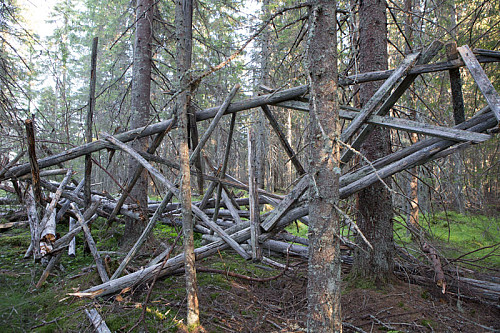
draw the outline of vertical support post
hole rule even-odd
[[[262,252],[257,238],[260,236],[260,216],[259,212],[258,187],[256,171],[258,162],[256,159],[256,151],[255,138],[252,129],[248,128],[248,159],[249,181],[249,194],[251,238],[250,239],[252,251],[252,259],[259,262],[262,258]]]
[[[98,43],[98,39],[96,36],[93,40],[91,58],[90,84],[88,108],[86,123],[86,134],[85,132],[86,143],[92,142],[92,135],[93,115],[95,107],[95,99],[96,77],[97,48]],[[88,207],[91,202],[91,172],[92,168],[91,153],[85,155],[85,173],[84,180],[85,178],[84,190],[85,206]]]
[[[32,178],[32,183],[34,192],[34,196],[37,209],[37,211],[40,209],[42,200],[42,193],[40,183],[40,174],[39,167],[36,154],[35,145],[35,137],[33,119],[25,119],[25,126],[27,135],[28,147],[29,159],[31,168]],[[40,212],[37,213],[40,215]]]
[[[465,121],[464,106],[463,96],[462,91],[462,84],[461,79],[460,72],[458,68],[454,68],[449,70],[450,83],[452,96],[453,109],[453,113],[455,124],[455,126]],[[457,46],[456,42],[452,41],[445,45],[446,52],[448,61],[458,59],[458,53]]]

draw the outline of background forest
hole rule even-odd
[[[171,129],[154,152],[160,159],[153,163],[164,177],[173,181],[183,173],[183,132],[191,152],[210,125],[210,121],[195,122],[188,114],[223,104],[233,87],[240,85],[233,102],[309,84],[309,53],[310,4],[295,1],[197,0],[192,3],[192,54],[185,61],[181,34],[178,1],[70,0],[36,1],[0,0],[0,227],[0,327],[8,331],[93,331],[82,309],[97,307],[112,331],[137,330],[137,322],[148,331],[173,331],[187,329],[181,322],[187,315],[184,279],[174,274],[158,282],[159,288],[147,284],[133,291],[123,289],[117,297],[91,300],[65,295],[80,292],[100,283],[93,257],[84,251],[84,235],[77,236],[77,257],[63,258],[42,288],[34,286],[46,267],[23,257],[30,243],[29,224],[14,225],[10,222],[27,221],[25,209],[18,201],[24,195],[23,178],[2,179],[10,168],[29,162],[25,120],[32,119],[36,135],[36,152],[38,160],[113,135],[176,117],[182,129]],[[500,281],[500,144],[494,133],[492,139],[394,175],[387,184],[390,201],[391,236],[400,252],[396,251],[396,269],[403,267],[406,259],[420,262],[433,268],[432,256],[424,254],[423,247],[428,244],[443,263],[497,288]],[[296,332],[306,330],[307,253],[291,258],[285,254],[272,265],[247,261],[227,250],[202,263],[209,273],[199,275],[201,324],[208,331],[257,331]],[[362,209],[356,194],[339,202],[342,224],[340,234],[349,243],[342,253],[344,331],[370,331],[370,325],[389,331],[459,331],[459,320],[473,331],[498,331],[499,303],[483,297],[461,296],[460,290],[442,302],[452,308],[429,309],[431,302],[443,300],[434,281],[411,281],[428,287],[413,292],[413,307],[396,297],[394,303],[374,303],[370,309],[358,304],[366,313],[356,318],[356,298],[383,300],[383,295],[408,293],[401,282],[386,282],[361,280],[344,265],[352,265],[356,245],[364,242],[354,236]],[[411,51],[422,51],[435,40],[479,50],[496,60],[481,65],[495,89],[499,91],[500,2],[496,0],[387,0],[385,12],[387,20],[387,68],[397,68]],[[224,159],[229,161],[225,173],[248,185],[251,169],[261,190],[282,198],[298,185],[301,173],[285,150],[264,112],[259,107],[222,117],[194,164],[190,190],[194,203],[199,203],[212,183],[198,174],[218,177]],[[392,108],[390,116],[448,127],[456,125],[449,70],[421,74]],[[362,72],[359,1],[337,1],[337,65],[339,82]],[[131,178],[131,158],[119,149],[104,149],[92,154],[91,193],[116,202]],[[112,275],[147,223],[129,229],[122,214],[113,224],[100,216],[90,231]],[[151,38],[151,69],[148,114],[137,115],[134,62],[141,17],[136,6],[149,2]],[[308,172],[311,126],[308,113],[296,109],[268,106],[299,162]],[[160,253],[180,242],[183,211],[177,209],[154,227],[153,233],[127,272],[137,271]],[[466,120],[476,114],[488,104],[465,66],[459,69]],[[168,187],[152,176],[146,180],[147,197],[126,204],[131,210],[144,199],[152,208],[163,200]],[[389,129],[390,151],[395,152],[424,139],[424,135]],[[360,83],[338,86],[338,99],[341,106],[360,107]],[[308,245],[308,226],[299,219],[285,230],[297,245]],[[84,158],[65,161],[63,168],[74,171],[72,192],[85,173]],[[185,125],[179,112],[186,81],[190,86]],[[393,325],[387,308],[415,314]],[[97,37],[94,99],[91,81],[92,44]],[[203,235],[195,228],[194,247],[205,246],[214,234]],[[235,201],[247,199],[252,187],[247,191],[240,188],[230,191]],[[248,132],[254,134],[256,168],[251,164]],[[345,174],[364,163],[363,157],[357,156],[342,170]],[[431,62],[438,63],[452,60],[444,47]],[[261,204],[257,210],[265,219],[273,204]],[[68,215],[57,226],[57,233],[68,232]],[[56,189],[67,171],[50,177]],[[463,318],[436,316],[440,312],[456,312]],[[270,279],[290,267],[294,269],[281,278]],[[340,131],[347,129],[349,121],[339,120]],[[35,25],[40,19],[46,11],[49,16],[44,24]],[[251,221],[252,208],[240,216]],[[88,120],[90,105],[94,106],[91,127]],[[226,220],[229,213],[221,210],[219,217]],[[211,217],[220,213],[213,203]],[[243,280],[241,276],[253,276],[253,281]],[[78,314],[80,321],[69,320]],[[145,144],[153,144],[153,136]]]

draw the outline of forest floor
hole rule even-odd
[[[179,332],[185,317],[185,300],[184,277],[180,275],[159,279],[154,286],[150,300],[143,310],[143,305],[150,284],[124,290],[120,294],[96,299],[83,299],[68,295],[99,283],[99,278],[92,266],[93,260],[91,255],[83,253],[82,245],[78,249],[76,258],[62,257],[62,266],[58,267],[40,289],[33,288],[43,271],[43,266],[21,258],[29,243],[29,229],[16,227],[0,234],[0,332],[94,332],[83,310],[96,307],[112,331],[127,332],[137,323],[144,309],[145,319],[134,332]],[[443,296],[432,286],[425,287],[398,280],[390,286],[381,289],[362,281],[350,281],[349,266],[345,265],[343,271],[342,315],[344,322],[368,332],[500,332],[500,311],[498,307],[488,306],[447,295]],[[301,258],[290,258],[290,269],[282,276],[267,282],[255,282],[222,274],[202,272],[198,274],[200,314],[203,327],[208,332],[304,332],[306,325],[307,301],[306,297],[307,273],[307,263]],[[227,251],[201,261],[198,265],[253,277],[270,277],[278,275],[280,271],[241,259],[235,254]],[[120,254],[115,237],[96,237],[98,249],[111,250],[112,266],[117,267]],[[146,251],[136,259],[129,269],[138,269],[151,258],[151,254]],[[155,232],[157,239],[171,238],[174,234],[166,227]],[[94,232],[103,236],[107,232],[94,228]],[[346,324],[344,332],[356,332]],[[83,243],[80,235],[76,242]]]

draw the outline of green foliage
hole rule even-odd
[[[438,242],[441,251],[449,258],[453,258],[472,251],[473,251],[477,251],[464,257],[466,259],[472,260],[487,257],[482,260],[483,264],[500,267],[500,257],[494,253],[496,244],[500,243],[500,218],[482,215],[463,215],[453,211],[447,212],[442,212],[427,216],[420,215],[421,225],[425,232],[432,236],[434,240]],[[407,234],[406,229],[403,224],[402,218],[396,218],[395,229],[395,241],[403,245],[411,243],[410,235]],[[484,247],[491,247],[483,250],[477,250]]]

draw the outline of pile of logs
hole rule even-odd
[[[48,263],[36,287],[42,285],[66,248],[74,255],[74,236],[82,232],[94,258],[102,283],[79,294],[93,296],[110,294],[150,280],[155,276],[164,276],[182,269],[184,260],[182,253],[165,261],[170,249],[165,250],[145,267],[124,276],[125,270],[151,233],[157,222],[178,224],[179,205],[169,201],[179,196],[178,182],[169,180],[152,163],[164,164],[170,168],[179,169],[177,164],[154,154],[166,133],[175,125],[173,119],[150,125],[113,136],[101,132],[101,139],[42,159],[36,159],[34,134],[30,134],[30,120],[26,122],[28,136],[30,164],[16,165],[23,152],[0,170],[0,181],[11,180],[14,187],[2,185],[4,190],[17,194],[19,203],[24,203],[26,213],[17,212],[18,220],[27,219],[31,233],[31,244],[25,255],[38,260],[45,258]],[[220,168],[214,168],[211,174],[192,173],[211,182],[202,200],[192,204],[192,211],[196,218],[195,231],[203,235],[204,245],[194,250],[198,260],[226,249],[232,249],[243,258],[257,260],[285,270],[286,266],[272,259],[271,255],[282,254],[293,255],[308,258],[308,240],[286,233],[283,229],[298,219],[308,225],[307,191],[311,180],[284,135],[268,105],[308,111],[307,86],[278,91],[243,101],[231,103],[239,87],[235,86],[221,106],[200,111],[196,115],[197,122],[214,118],[191,155],[190,162],[194,161],[224,114],[232,114],[228,145]],[[346,106],[342,107],[341,118],[352,120],[341,136],[345,148],[342,160],[345,166],[375,125],[424,134],[431,137],[354,170],[344,172],[340,178],[340,198],[347,198],[356,192],[396,173],[450,154],[480,142],[490,139],[500,120],[500,100],[495,90],[490,90],[476,59],[467,47],[459,48],[463,61],[459,59],[440,64],[426,65],[442,47],[442,43],[436,42],[424,51],[408,55],[399,67],[392,71],[362,74],[342,81],[340,85],[387,79],[379,90],[361,110]],[[471,118],[453,128],[448,128],[385,116],[419,74],[458,67],[467,65],[485,95],[488,106]],[[249,132],[249,155],[250,169],[248,182],[241,182],[227,173],[228,156],[237,111],[260,107],[273,127],[299,176],[290,192],[283,196],[257,189],[252,171],[254,163],[251,135]],[[119,216],[137,220],[141,218],[133,206],[124,204],[125,199],[144,169],[167,189],[162,201],[148,205],[147,210],[149,221],[142,234],[121,262],[118,269],[110,274],[93,238],[88,225],[99,215],[111,222],[122,222]],[[122,194],[118,200],[106,194],[83,191],[85,178],[78,181],[71,169],[41,170],[104,149],[120,150],[134,158],[139,164],[134,177],[124,184]],[[500,281],[482,281],[466,278],[456,271],[451,274],[438,275],[441,285],[446,282],[449,290],[471,291],[470,297],[479,296],[491,303],[498,304],[500,293]],[[432,276],[422,274],[428,267],[415,261],[397,268],[415,281],[432,280]],[[136,151],[125,143],[137,138],[156,135],[149,149],[144,152]],[[57,238],[55,226],[65,215],[70,217],[69,230],[64,236]],[[498,53],[478,54],[479,61],[499,61]],[[249,193],[248,198],[236,198],[231,188],[243,189]],[[0,197],[0,205],[16,205],[15,199]],[[45,179],[64,172],[64,179],[59,183]],[[274,208],[268,213],[258,214],[263,203]],[[356,224],[343,213],[349,229],[357,230]],[[342,239],[347,249],[353,244],[347,239]],[[51,193],[50,197],[43,196],[42,188]],[[345,254],[343,261],[348,263],[352,260]]]

